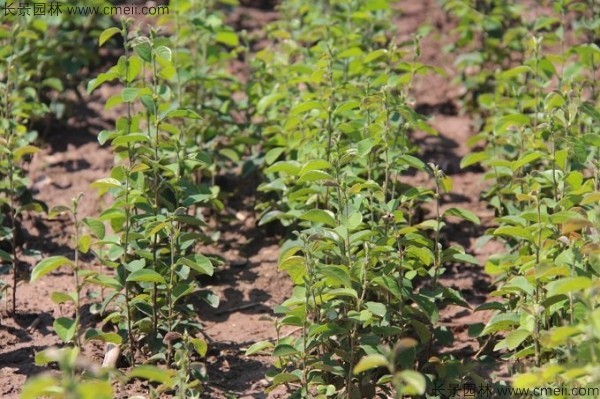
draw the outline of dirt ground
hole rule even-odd
[[[258,227],[250,205],[241,200],[230,201],[231,217],[221,220],[224,233],[213,251],[229,261],[207,283],[221,298],[218,310],[205,306],[199,318],[205,326],[204,331],[210,342],[207,360],[209,378],[205,397],[265,398],[262,389],[268,384],[264,376],[271,362],[269,357],[247,357],[242,354],[253,342],[275,338],[272,308],[282,302],[291,291],[291,284],[285,274],[278,272],[276,263],[281,236],[267,234]],[[418,80],[415,86],[415,98],[418,111],[430,117],[431,124],[442,133],[438,137],[415,134],[414,140],[419,144],[424,161],[438,163],[454,181],[453,193],[444,197],[444,206],[459,206],[472,210],[483,220],[483,227],[459,223],[451,225],[445,234],[446,242],[458,242],[483,262],[491,254],[501,249],[493,245],[477,248],[474,241],[490,225],[493,214],[478,200],[483,187],[481,171],[473,168],[461,172],[459,166],[460,158],[468,152],[465,142],[473,133],[470,117],[460,113],[459,90],[451,82],[456,73],[453,68],[451,56],[442,51],[443,46],[452,40],[452,22],[448,21],[435,0],[412,1],[404,0],[396,5],[397,42],[409,41],[418,27],[427,22],[433,27],[432,33],[422,41],[423,63],[443,67],[448,76],[428,76]],[[103,91],[78,106],[83,108],[64,125],[53,126],[46,138],[44,150],[36,155],[29,167],[31,183],[39,199],[51,206],[66,203],[80,192],[85,193],[81,209],[82,216],[95,214],[105,206],[88,184],[105,176],[114,162],[110,150],[97,144],[96,134],[113,123],[102,113]],[[0,398],[16,399],[26,378],[43,370],[33,364],[35,352],[60,343],[52,328],[53,320],[70,311],[53,304],[50,299],[50,292],[64,290],[71,285],[71,276],[58,271],[32,284],[20,282],[17,297],[19,312],[15,319],[7,317],[4,308],[0,336]],[[71,226],[66,219],[49,220],[46,215],[25,217],[25,249],[40,251],[42,256],[72,253],[69,237]],[[478,342],[467,335],[467,328],[470,324],[487,321],[488,314],[472,312],[463,308],[449,307],[443,311],[441,322],[454,334],[455,342],[450,351],[467,363],[480,348]],[[490,282],[482,267],[462,265],[450,268],[442,280],[443,284],[459,289],[473,308],[487,300]],[[243,28],[262,29],[260,24],[277,17],[268,0],[255,7],[240,8],[230,18],[233,23]],[[406,177],[408,183],[431,184],[426,174]],[[33,266],[34,258],[24,256],[24,268]],[[88,322],[92,325],[100,320],[90,316]],[[272,397],[285,397],[285,393],[273,393]],[[101,354],[91,349],[90,353],[98,358]],[[99,267],[90,259],[88,267]],[[2,280],[8,281],[9,275],[1,275]]]

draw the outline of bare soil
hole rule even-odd
[[[217,310],[205,305],[199,317],[205,327],[204,332],[209,341],[207,361],[209,380],[206,385],[206,397],[265,398],[263,390],[268,384],[264,376],[272,361],[269,357],[245,357],[244,350],[255,342],[275,338],[272,309],[289,295],[292,286],[286,275],[278,271],[276,263],[281,238],[257,227],[251,205],[242,196],[253,196],[251,192],[230,192],[230,215],[220,219],[217,227],[223,231],[220,241],[210,249],[228,261],[206,284],[220,296],[221,302]],[[470,117],[460,114],[459,89],[450,82],[457,72],[453,69],[452,58],[441,50],[452,38],[452,22],[448,21],[435,0],[412,1],[404,0],[397,4],[398,42],[410,41],[415,30],[427,22],[434,30],[422,42],[422,62],[443,68],[448,76],[431,75],[417,80],[414,94],[418,111],[430,117],[431,124],[440,132],[439,136],[414,135],[424,161],[439,164],[454,181],[452,193],[444,197],[443,206],[459,206],[474,211],[483,221],[482,227],[456,222],[447,229],[444,238],[447,243],[458,242],[483,263],[489,255],[502,249],[492,244],[477,248],[474,241],[490,225],[493,215],[478,198],[484,188],[481,171],[476,169],[460,170],[459,161],[469,150],[464,143],[474,133]],[[72,118],[63,126],[53,126],[45,140],[44,150],[35,155],[29,167],[31,183],[37,197],[51,206],[67,203],[80,192],[85,194],[81,209],[82,216],[97,214],[106,205],[88,185],[95,180],[106,176],[114,161],[109,149],[98,144],[95,136],[100,130],[111,126],[112,121],[100,112],[107,92],[86,99],[86,104],[77,104]],[[72,286],[71,277],[60,270],[33,284],[19,283],[17,299],[19,312],[15,318],[7,317],[4,309],[0,331],[0,398],[16,399],[25,380],[43,369],[34,365],[35,352],[60,343],[52,328],[53,320],[73,311],[53,304],[50,299],[51,292],[67,290]],[[50,220],[44,215],[25,217],[25,250],[38,250],[42,256],[73,253],[69,237],[72,228],[67,219]],[[487,321],[488,314],[452,306],[444,309],[441,320],[454,337],[454,343],[448,351],[465,362],[473,362],[473,356],[480,348],[480,343],[466,333],[469,325]],[[488,300],[489,280],[481,266],[451,266],[442,280],[443,284],[459,289],[472,308]],[[244,28],[260,30],[262,24],[277,17],[270,1],[247,2],[231,17],[232,23]],[[405,177],[407,183],[432,184],[426,174]],[[36,262],[32,256],[23,256],[23,275]],[[90,347],[89,352],[96,361],[103,355],[97,348]],[[85,321],[92,326],[100,320],[89,314]],[[270,397],[285,397],[285,393],[280,391]],[[91,258],[86,267],[98,267]],[[2,280],[9,281],[9,275],[1,275]],[[484,368],[487,373],[495,372],[490,368]]]

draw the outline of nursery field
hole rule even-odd
[[[0,378],[0,398],[114,399],[119,398],[600,398],[600,3],[596,0],[181,0],[150,2],[58,1],[0,2]]]

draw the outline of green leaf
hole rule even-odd
[[[364,63],[368,63],[378,59],[388,54],[386,49],[379,49],[377,50],[372,51],[368,54],[367,54],[363,60]]]
[[[197,338],[195,338],[190,340],[197,354],[202,357],[206,356],[207,350],[208,352],[208,347],[207,342],[203,339]]]
[[[188,255],[190,256],[182,257],[177,262],[187,266],[201,274],[206,275],[212,276],[214,272],[214,267],[211,262],[209,258],[203,255]]]
[[[73,338],[75,334],[76,329],[76,325],[75,320],[66,317],[62,317],[55,320],[53,324],[55,331],[59,337],[63,342],[70,342]]]
[[[481,224],[479,217],[474,213],[468,210],[461,208],[456,207],[452,207],[443,212],[443,216],[449,215],[461,218],[478,225]]]
[[[128,282],[150,282],[166,284],[165,278],[158,273],[152,270],[146,269],[141,269],[131,273],[127,279]]]
[[[143,61],[150,62],[152,61],[152,49],[149,43],[145,42],[141,42],[135,45],[134,46],[134,50],[136,53]]]
[[[13,153],[13,158],[15,161],[19,161],[22,157],[26,155],[33,154],[39,151],[39,148],[36,147],[31,145],[26,145],[16,149]]]
[[[285,147],[277,147],[269,150],[265,155],[265,161],[267,165],[269,165],[273,164],[281,154],[285,151]]]
[[[331,227],[335,227],[336,223],[332,213],[329,211],[318,209],[313,209],[306,212],[299,217],[301,220],[305,220],[317,223],[322,223],[327,225]]]
[[[257,342],[253,344],[246,350],[245,355],[248,356],[253,355],[266,349],[269,349],[274,347],[273,343],[272,343],[268,341],[260,341],[262,342]]]
[[[481,333],[481,336],[483,336],[501,331],[507,330],[516,325],[519,325],[520,321],[519,315],[514,313],[501,313],[492,317],[485,327]]]
[[[525,330],[518,329],[511,332],[507,335],[505,339],[506,343],[506,348],[510,350],[514,350],[515,349],[528,338],[531,334],[530,332]]]
[[[363,51],[358,47],[353,47],[345,50],[338,54],[338,58],[347,58],[359,56],[363,54]]]
[[[164,119],[171,118],[182,118],[197,119],[201,119],[201,116],[197,113],[191,110],[183,109],[176,109],[178,110],[173,110],[168,112],[164,117]]]
[[[149,138],[146,134],[140,133],[130,133],[132,134],[123,135],[116,138],[112,141],[112,146],[115,147],[121,146],[132,143],[141,142],[150,142]]]
[[[233,162],[239,162],[240,160],[239,154],[234,150],[230,148],[224,148],[219,150],[219,154],[232,161]]]
[[[520,168],[530,163],[531,163],[540,158],[544,155],[542,152],[536,151],[523,155],[519,160],[511,162],[511,167],[512,171],[515,171]]]
[[[7,262],[12,262],[12,255],[5,251],[1,249],[0,250],[0,260],[3,260]]]
[[[330,284],[333,286],[339,286],[341,285],[350,288],[352,287],[352,283],[349,270],[345,266],[331,265],[325,265],[319,269],[320,273],[325,277],[330,279]],[[288,259],[295,258],[292,257]]]
[[[235,47],[239,45],[239,39],[236,33],[235,32],[227,31],[221,31],[216,34],[215,38],[216,42],[232,47]]]
[[[333,180],[332,176],[326,172],[319,170],[312,170],[301,174],[297,182],[299,183],[303,183],[312,182],[323,180]]]
[[[92,183],[90,186],[96,188],[100,189],[119,188],[121,187],[121,183],[117,180],[116,179],[107,177],[107,178],[100,179]]]
[[[45,259],[36,265],[32,271],[30,281],[33,282],[43,276],[64,265],[72,267],[74,266],[74,263],[69,259],[63,256],[54,256]]]
[[[63,84],[61,80],[57,78],[47,78],[42,81],[43,85],[50,88],[60,92],[64,91],[64,87]]]
[[[22,399],[36,399],[40,397],[47,397],[51,395],[54,397],[59,397],[63,392],[60,386],[60,382],[57,377],[45,375],[40,375],[33,378],[28,378],[22,389],[20,397]]]
[[[84,223],[95,236],[100,239],[104,239],[105,233],[105,228],[104,223],[96,219],[92,219],[92,218],[87,217],[83,219]]]
[[[535,288],[524,276],[517,276],[508,281],[508,283],[502,288],[515,288],[531,296],[534,294]]]
[[[59,304],[71,302],[75,303],[75,299],[69,294],[62,292],[53,292],[51,295],[51,299],[53,303]]]
[[[291,382],[299,381],[300,379],[297,375],[290,373],[282,373],[278,374],[273,378],[272,385],[275,386]]]
[[[137,98],[140,93],[140,89],[138,88],[133,88],[129,87],[124,89],[123,90],[121,94],[121,95],[124,102],[132,102]]]
[[[269,173],[282,172],[293,176],[298,175],[301,169],[300,164],[296,161],[280,161],[275,163],[265,170],[265,173]]]
[[[272,356],[276,357],[285,356],[290,356],[299,353],[297,349],[292,346],[288,344],[280,344],[275,347]]]
[[[418,170],[424,171],[427,168],[425,163],[421,160],[418,158],[411,155],[405,154],[402,155],[398,157],[398,162],[401,164],[405,164]]]
[[[136,378],[138,378],[149,381],[156,382],[163,384],[167,386],[172,386],[172,378],[175,372],[174,370],[159,368],[154,366],[146,365],[141,365],[134,368],[126,374],[126,378],[129,380]]]
[[[96,78],[89,81],[87,86],[87,90],[88,94],[92,93],[94,90],[104,83],[118,78],[119,76],[117,73],[113,72],[106,72],[104,73],[100,73]]]
[[[420,373],[414,370],[403,370],[396,374],[404,383],[406,385],[404,393],[411,395],[422,395],[425,393],[426,385],[426,381],[424,376]],[[409,390],[405,390],[408,386]]]
[[[460,168],[464,169],[465,168],[474,164],[479,163],[487,159],[488,159],[488,155],[484,152],[472,152],[474,153],[470,153],[463,157],[460,163]]]
[[[172,57],[172,53],[171,49],[165,46],[159,46],[155,48],[155,52],[157,56],[162,58],[170,62]]]
[[[592,284],[592,280],[587,277],[580,276],[576,277],[568,277],[553,281],[547,284],[548,297],[562,294],[566,294],[583,290],[589,288]]]
[[[293,115],[298,115],[304,113],[305,113],[314,109],[319,109],[324,110],[325,108],[323,104],[319,101],[308,101],[301,103],[294,107],[290,110],[290,115],[295,116]]]
[[[354,368],[352,372],[356,375],[361,373],[365,371],[380,367],[388,367],[389,363],[386,357],[380,354],[371,354],[361,358]]]
[[[511,226],[503,226],[496,229],[493,233],[495,235],[500,235],[507,236],[513,238],[518,237],[516,238],[521,238],[529,241],[533,241],[533,236],[529,230],[525,228],[521,227]]]
[[[105,29],[100,35],[98,41],[100,47],[113,36],[116,34],[121,32],[120,28],[112,27],[111,28]]]

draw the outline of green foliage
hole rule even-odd
[[[80,353],[79,348],[50,348],[36,354],[35,359],[36,365],[41,366],[56,362],[61,372],[60,377],[53,373],[41,374],[30,379],[25,384],[21,393],[20,399],[33,399],[43,397],[50,397],[62,399],[72,398],[85,399],[110,399],[114,397],[113,388],[108,380],[107,372],[88,362]]]
[[[0,243],[2,243],[2,263],[9,262],[12,268],[12,314],[16,313],[16,295],[18,279],[20,219],[23,212],[30,210],[41,211],[44,206],[34,200],[28,186],[29,184],[24,166],[29,157],[39,150],[32,144],[37,136],[31,125],[33,119],[40,117],[47,111],[47,107],[39,101],[36,89],[28,86],[31,71],[21,66],[26,54],[28,39],[21,37],[26,30],[21,24],[15,24],[12,30],[0,25],[0,39],[2,58],[0,65],[0,91],[2,99],[0,103],[0,228]]]
[[[170,41],[151,28],[148,36],[129,31],[129,22],[124,20],[121,30],[112,28],[101,35],[102,43],[118,32],[124,39],[125,52],[116,65],[89,83],[89,92],[107,81],[117,79],[123,86],[122,91],[108,100],[107,106],[124,105],[127,114],[117,120],[115,130],[102,132],[99,136],[100,143],[109,142],[117,158],[117,163],[109,176],[92,183],[101,194],[110,193],[115,200],[95,221],[99,224],[108,223],[115,235],[106,235],[93,245],[102,264],[116,270],[116,277],[96,281],[114,291],[107,296],[102,307],[104,311],[115,308],[106,319],[118,326],[120,333],[126,340],[131,358],[139,350],[153,356],[154,360],[168,360],[161,343],[166,333],[178,331],[192,333],[200,329],[192,317],[197,312],[196,305],[191,299],[201,294],[195,280],[198,275],[212,275],[214,262],[220,261],[196,253],[195,243],[211,241],[203,230],[202,205],[211,203],[219,207],[218,190],[197,178],[211,165],[211,158],[195,144],[188,146],[189,139],[197,140],[196,126],[203,125],[203,120],[185,96],[185,85],[178,77],[174,63],[180,60],[179,49],[171,50]],[[188,124],[183,121],[196,121]]]
[[[421,373],[437,366],[429,362],[434,346],[447,344],[440,339],[443,329],[438,323],[440,309],[449,304],[469,307],[457,292],[438,283],[448,262],[475,261],[459,247],[442,248],[440,236],[447,215],[478,222],[477,216],[457,208],[442,214],[439,207],[441,196],[451,188],[451,181],[434,165],[427,165],[415,156],[416,151],[409,138],[414,129],[437,134],[412,107],[411,88],[413,76],[438,71],[419,62],[419,36],[408,50],[389,40],[384,33],[391,31],[389,2],[347,2],[317,2],[309,6],[298,2],[286,2],[281,9],[285,18],[269,27],[274,44],[258,53],[254,62],[255,82],[250,94],[256,97],[256,111],[265,121],[265,181],[258,189],[265,193],[265,200],[258,208],[264,212],[259,225],[277,220],[297,230],[281,249],[278,268],[288,273],[295,286],[292,296],[276,309],[278,330],[286,326],[301,329],[300,337],[280,337],[272,348],[276,370],[268,374],[272,388],[285,384],[294,397],[373,397],[378,389],[391,395],[393,385],[396,395],[424,393],[426,385],[436,377]],[[401,176],[411,169],[430,174],[432,189],[403,184]],[[433,201],[437,213],[434,220],[418,220],[417,213],[420,204]],[[397,356],[387,348],[412,337],[416,343]],[[248,353],[271,349],[268,343],[257,343]],[[386,371],[374,366],[388,366]],[[413,370],[421,364],[421,372]]]
[[[490,229],[481,240],[497,239],[505,243],[506,252],[490,257],[485,269],[495,277],[497,288],[491,295],[505,299],[482,331],[482,336],[501,334],[493,350],[505,352],[507,358],[524,363],[525,367],[515,379],[514,385],[520,387],[535,385],[554,386],[596,386],[599,380],[595,370],[600,342],[595,331],[594,315],[598,313],[599,239],[597,227],[600,223],[599,194],[599,114],[597,66],[600,61],[600,50],[596,45],[598,30],[594,25],[597,15],[577,2],[554,2],[552,14],[538,16],[519,39],[512,38],[510,43],[522,50],[523,58],[515,65],[514,59],[499,73],[488,69],[486,73],[495,75],[493,85],[478,99],[485,116],[480,133],[471,140],[472,145],[483,143],[484,148],[463,158],[463,168],[477,162],[485,167],[490,188],[484,195],[496,212],[497,227]],[[576,26],[573,37],[568,37],[565,32],[568,22]]]

